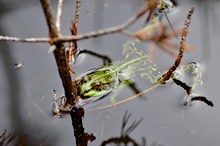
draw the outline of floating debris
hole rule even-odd
[[[15,63],[14,66],[15,69],[20,69],[25,65],[23,63],[19,62],[20,63]]]

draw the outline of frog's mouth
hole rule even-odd
[[[80,98],[83,99],[98,98],[102,98],[102,96],[106,96],[107,94],[111,92],[111,89],[107,90],[103,90],[103,91],[98,90],[94,90],[84,91],[84,93],[82,94],[77,94],[80,95]]]
[[[88,104],[99,100],[105,97],[109,94],[110,94],[111,91],[101,91],[103,92],[97,91],[100,93],[98,93],[93,96],[90,95],[92,94],[87,93],[82,94],[84,95],[80,95],[80,97],[82,100],[82,105]]]

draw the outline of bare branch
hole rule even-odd
[[[130,37],[134,37],[135,36],[130,34],[132,33],[127,33],[126,29],[132,25],[148,11],[153,9],[157,6],[157,2],[152,2],[151,4],[147,4],[134,16],[130,18],[125,22],[123,24],[96,31],[94,31],[84,34],[72,36],[59,36],[53,37],[53,41],[56,42],[70,42],[76,40],[81,40],[90,38],[95,37],[97,37],[109,34],[116,33],[121,33]],[[37,42],[35,43],[39,42],[43,43],[44,42],[50,42],[50,39],[48,38],[22,38],[20,39],[16,37],[0,36],[0,41],[5,41],[24,42],[31,42],[29,43]],[[58,31],[57,28],[56,30]]]
[[[16,42],[31,43],[45,43],[46,41],[46,43],[50,42],[50,39],[48,38],[22,38],[14,37],[4,36],[0,36],[0,41],[9,41]]]
[[[60,24],[61,20],[62,8],[63,0],[58,0],[57,10],[56,23],[56,27],[57,25],[58,32],[60,32],[60,28],[61,22]]]
[[[120,25],[100,30],[87,33],[83,35],[69,36],[57,38],[54,39],[54,41],[69,42],[75,40],[81,40],[93,37],[97,37],[105,35],[114,33],[123,32],[123,34],[128,35],[129,37],[131,36],[129,32],[129,34],[124,31],[125,30],[132,25],[140,18],[149,10],[153,9],[157,6],[157,2],[152,2],[152,4],[148,4],[144,5],[144,7],[134,16],[128,19],[127,21]]]
[[[77,29],[78,27],[78,23],[79,19],[80,11],[81,0],[76,0],[76,4],[75,17],[75,21],[74,22],[76,26]],[[76,33],[77,35],[77,32]]]
[[[115,103],[110,104],[102,106],[97,108],[89,109],[89,111],[94,111],[101,110],[113,107],[127,102],[129,101],[137,98],[144,94],[145,94],[153,90],[159,86],[160,86],[160,84],[156,84],[152,86],[151,87],[143,91],[128,98],[124,98],[124,99],[119,101]]]
[[[54,53],[55,59],[57,64],[60,77],[62,81],[65,93],[65,95],[67,98],[67,102],[66,104],[70,105],[74,105],[75,101],[77,97],[77,91],[76,86],[74,86],[73,82],[70,75],[70,69],[68,64],[66,55],[65,51],[65,47],[63,43],[61,42],[55,42],[53,41],[55,37],[59,37],[60,35],[54,22],[54,20],[52,12],[51,5],[49,0],[41,0],[41,4],[44,11],[44,12],[49,30],[49,36],[51,37],[50,42],[51,45],[55,45],[56,47],[55,51],[54,49]]]
[[[195,8],[193,7],[192,7],[188,14],[184,24],[184,26],[182,30],[182,35],[180,43],[180,46],[179,53],[174,63],[169,69],[163,76],[159,82],[162,84],[166,83],[164,82],[167,81],[169,79],[172,74],[178,67],[181,62],[183,55],[183,54],[185,47],[186,38],[190,22],[191,22],[191,17],[193,13]]]
[[[80,8],[81,0],[76,0],[75,16],[75,18],[73,22],[72,22],[71,33],[73,36],[77,35],[78,28],[78,24],[80,12]],[[73,40],[75,41],[71,41],[69,44],[69,47],[67,53],[68,51],[68,63],[71,65],[74,61],[74,57],[73,57],[77,51],[78,47],[77,42],[77,40]]]
[[[51,38],[58,37],[59,37],[59,33],[56,26],[54,22],[54,17],[53,17],[51,5],[49,0],[40,0],[42,6],[46,19],[49,30],[49,33]],[[52,41],[51,43],[53,43]]]

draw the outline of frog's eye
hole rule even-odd
[[[96,86],[100,86],[102,84],[99,82],[95,82],[94,85]]]
[[[101,91],[102,90],[102,86],[101,82],[98,81],[93,83],[93,87],[96,91],[97,90]]]

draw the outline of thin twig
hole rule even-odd
[[[61,22],[62,8],[63,0],[58,0],[57,11],[56,21],[56,25],[58,30],[59,33],[60,31],[60,27],[61,23],[59,22]]]
[[[75,21],[74,22],[76,26],[77,29],[78,27],[78,23],[79,19],[80,11],[81,0],[76,0],[76,4],[75,17]],[[77,33],[76,32],[76,34],[77,34]]]
[[[71,34],[74,36],[76,36],[78,31],[78,25],[79,21],[80,9],[81,0],[76,0],[76,5],[75,14],[75,18],[73,22],[72,21],[72,26],[70,30],[71,30]],[[74,57],[73,57],[77,51],[78,47],[77,42],[77,40],[73,40],[75,41],[71,41],[69,44],[68,55],[68,63],[71,65],[74,61]]]
[[[188,14],[186,19],[184,25],[182,32],[182,38],[181,36],[180,46],[179,53],[174,63],[169,69],[163,76],[159,82],[160,84],[164,84],[168,79],[169,81],[169,79],[172,74],[178,67],[181,62],[183,55],[183,54],[185,47],[186,38],[190,22],[191,22],[191,17],[193,13],[195,8],[193,7],[192,7]]]
[[[74,36],[78,35],[77,34],[78,27],[79,19],[80,12],[81,0],[76,0],[76,4],[75,15],[74,21],[72,23],[71,34]],[[74,40],[73,42],[75,42]]]
[[[126,31],[123,30],[125,30],[133,24],[142,16],[149,10],[150,10],[157,6],[157,2],[155,2],[150,5],[147,5],[147,4],[134,16],[128,19],[127,21],[120,25],[96,31],[91,32],[81,35],[72,36],[68,36],[64,37],[56,38],[53,40],[56,41],[69,42],[75,40],[81,40],[93,37],[96,37],[105,35],[113,33],[123,32],[123,34],[127,35]],[[131,36],[130,33],[129,36]]]
[[[101,110],[113,107],[119,105],[123,103],[125,103],[129,101],[137,98],[144,94],[145,94],[153,90],[159,86],[160,86],[160,84],[156,84],[152,86],[151,87],[143,91],[128,98],[126,98],[115,103],[99,107],[98,108],[88,109],[88,111],[94,111]]]
[[[116,33],[121,33],[130,37],[132,36],[133,38],[133,35],[132,35],[126,31],[125,30],[132,25],[140,18],[149,10],[153,9],[157,6],[157,2],[151,2],[153,3],[149,5],[147,4],[134,16],[130,18],[126,21],[123,24],[96,31],[94,31],[84,34],[73,36],[66,36],[54,37],[53,41],[56,42],[70,42],[76,40],[81,40],[90,38],[97,37],[109,34]],[[36,42],[34,43],[42,42],[40,43],[46,42],[50,42],[50,39],[48,38],[20,38],[16,37],[0,36],[0,41],[8,41],[33,43]]]
[[[48,38],[22,38],[14,37],[4,36],[0,36],[0,41],[10,41],[15,42],[30,43],[46,43],[50,42],[50,39]]]

